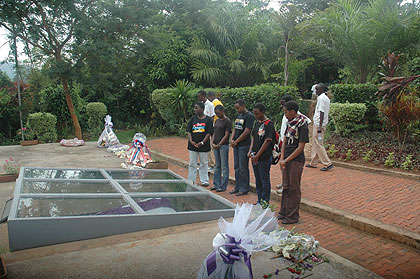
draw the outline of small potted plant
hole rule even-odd
[[[21,139],[21,135],[23,130],[24,138],[26,140],[20,141],[20,142],[22,146],[26,146],[38,144],[39,142],[37,138],[36,140],[36,136],[35,134],[31,128],[25,128],[25,127],[23,128],[18,130],[17,135],[18,139]]]
[[[20,168],[20,164],[10,157],[7,161],[6,159],[4,165],[3,163],[3,168],[6,173],[0,175],[0,182],[9,182],[14,181],[17,179]]]

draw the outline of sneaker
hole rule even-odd
[[[202,184],[201,185],[201,186],[206,187],[210,186],[208,185],[210,184],[204,183]]]
[[[316,166],[312,166],[311,164],[306,164],[305,167],[312,168],[318,168]]]
[[[231,191],[230,190],[229,194],[235,194],[239,192],[240,191],[235,189]]]
[[[282,184],[280,184],[276,186],[276,188],[281,189],[283,187]]]
[[[326,167],[321,168],[320,171],[327,171],[332,169],[333,167],[332,163],[331,165],[330,165]]]
[[[214,171],[214,167],[209,167],[208,169],[209,173],[210,171]]]
[[[279,189],[276,190],[277,194],[282,194],[283,188]]]
[[[236,196],[239,196],[246,195],[249,193],[247,192],[238,192],[237,194],[236,192]]]
[[[214,186],[209,189],[211,190],[218,190],[218,188]]]
[[[227,190],[221,189],[217,189],[216,192],[223,192]]]

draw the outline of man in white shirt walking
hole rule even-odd
[[[323,141],[327,124],[329,119],[328,119],[330,107],[330,100],[326,93],[326,87],[324,83],[319,83],[316,88],[316,93],[318,96],[317,102],[313,119],[312,146],[311,159],[310,163],[305,166],[313,169],[317,167],[318,159],[325,166],[319,170],[323,171],[327,171],[333,168],[332,164],[323,145]]]

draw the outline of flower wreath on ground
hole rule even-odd
[[[198,279],[229,278],[239,278],[244,279],[253,277],[251,261],[251,256],[253,252],[268,250],[269,249],[290,260],[296,259],[300,262],[314,254],[319,244],[311,235],[299,234],[278,227],[278,223],[274,213],[270,207],[264,208],[260,205],[245,204],[237,204],[234,217],[232,222],[228,222],[221,216],[218,222],[220,232],[213,238],[213,251],[204,260],[197,276]]]

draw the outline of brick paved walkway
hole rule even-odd
[[[335,167],[332,171],[322,172],[317,169],[313,169],[305,168],[302,179],[302,198],[374,220],[390,225],[420,233],[420,182],[408,179],[401,178],[349,169],[339,167]],[[188,161],[188,153],[186,149],[187,143],[187,139],[176,137],[168,137],[164,138],[154,139],[147,142],[149,148],[183,160]],[[272,166],[271,173],[272,188],[281,183],[281,174],[279,166]],[[233,153],[231,148],[229,156],[230,164],[230,175],[234,176],[233,161]],[[250,166],[251,181],[255,182],[252,169]]]
[[[312,214],[301,211],[301,220],[298,224],[285,226],[288,230],[295,226],[297,231],[313,235],[319,241],[321,246],[343,257],[368,269],[385,278],[404,278],[411,279],[420,278],[420,251],[415,249],[378,236],[371,235]],[[227,193],[233,188],[230,184],[227,192],[217,193],[233,202],[248,202],[252,203],[256,201],[256,194],[252,193],[245,196],[237,197]],[[186,168],[170,163],[168,168],[186,178],[189,173]],[[150,140],[148,145],[156,150],[160,147],[164,147],[162,140]],[[174,141],[172,146],[179,146]],[[278,209],[279,204],[275,202],[274,203]],[[163,152],[163,148],[158,149]],[[280,222],[280,226],[284,226]]]

